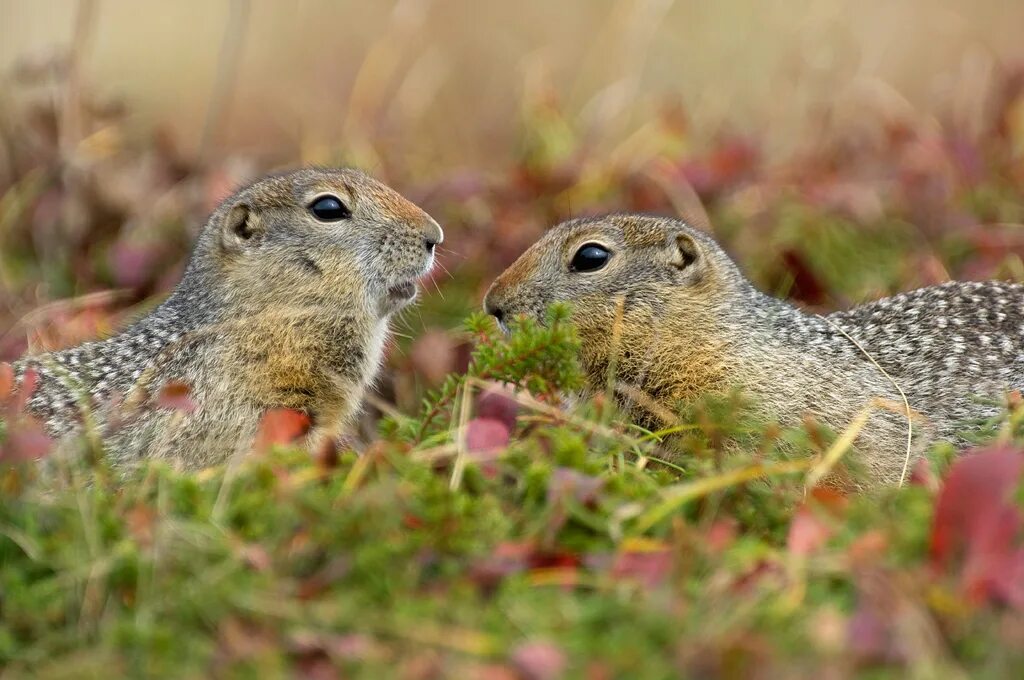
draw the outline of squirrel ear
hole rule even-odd
[[[675,236],[675,251],[673,260],[673,264],[680,269],[687,269],[700,260],[702,256],[702,252],[701,248],[695,239],[687,233],[680,233]]]
[[[259,235],[260,227],[258,218],[246,203],[238,203],[231,208],[222,223],[220,238],[222,246],[229,252],[237,252],[243,250]]]

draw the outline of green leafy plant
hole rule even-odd
[[[399,435],[414,442],[420,442],[448,427],[458,394],[469,378],[507,384],[513,388],[525,390],[541,401],[555,402],[561,393],[578,389],[582,386],[582,374],[578,361],[579,340],[570,319],[570,308],[565,305],[553,305],[548,311],[545,324],[526,317],[511,320],[508,335],[500,333],[491,318],[481,313],[472,314],[464,324],[476,343],[467,373],[450,375],[439,389],[424,397],[422,413],[418,418],[405,420],[398,427]],[[394,430],[397,424],[392,421],[384,424],[385,432]]]

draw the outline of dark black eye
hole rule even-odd
[[[582,246],[575,254],[570,264],[570,270],[574,272],[589,272],[599,270],[606,264],[610,257],[611,253],[603,246],[591,243]]]
[[[319,220],[329,222],[342,220],[350,217],[351,213],[347,207],[335,196],[328,195],[317,198],[309,207],[310,212]]]

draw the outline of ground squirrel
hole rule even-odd
[[[430,270],[444,233],[432,217],[391,189],[355,169],[306,169],[265,177],[224,200],[204,225],[180,284],[158,308],[116,336],[65,350],[29,357],[15,365],[19,379],[30,365],[40,378],[27,406],[55,437],[81,429],[83,406],[95,415],[109,455],[121,465],[143,457],[163,457],[187,469],[216,464],[249,443],[264,412],[279,406],[307,412],[314,425],[310,437],[335,436],[351,421],[381,361],[391,315],[416,297],[416,281]],[[156,396],[171,381],[188,384],[195,409],[187,413],[161,407]]]
[[[825,316],[807,313],[755,289],[713,239],[678,220],[645,216],[619,215],[569,221],[552,229],[497,278],[485,297],[484,308],[501,322],[519,313],[541,318],[547,305],[556,301],[571,301],[582,344],[581,358],[592,388],[605,387],[611,357],[618,380],[666,407],[688,397],[738,386],[783,424],[796,424],[808,413],[838,432],[844,430],[874,396],[902,406],[904,392],[911,408],[924,417],[914,423],[917,450],[936,437],[953,439],[974,421],[997,413],[1007,390],[1024,388],[1024,285],[996,282],[955,282],[916,290]],[[859,455],[878,481],[893,481],[903,476],[907,442],[907,418],[897,410],[873,414],[856,443]],[[621,305],[622,323],[615,322]]]

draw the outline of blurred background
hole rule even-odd
[[[155,303],[176,281],[194,235],[213,206],[236,185],[268,170],[304,163],[356,164],[381,177],[431,212],[447,229],[443,266],[420,306],[403,317],[401,338],[384,395],[404,407],[466,357],[458,323],[480,300],[489,281],[549,225],[574,214],[637,209],[679,215],[713,231],[760,286],[813,309],[832,309],[909,287],[955,278],[1024,277],[1024,40],[1024,3],[1002,0],[719,0],[576,0],[351,2],[334,0],[245,1],[0,0],[0,359],[103,335]]]
[[[77,47],[82,81],[96,94],[130,101],[135,124],[167,127],[189,153],[204,141],[214,148],[331,161],[341,154],[371,156],[384,150],[436,178],[455,168],[503,167],[525,108],[549,97],[557,99],[565,115],[612,148],[668,104],[683,107],[697,137],[713,134],[727,124],[760,135],[773,153],[793,152],[835,107],[879,109],[969,118],[984,108],[993,76],[1010,60],[1024,58],[1024,4],[1007,0],[722,0],[584,0],[500,2],[465,0],[408,0],[370,3],[348,0],[127,2],[123,0],[6,0],[0,4],[0,62],[5,68]],[[219,117],[214,135],[207,131],[211,112]],[[210,111],[219,87],[226,100]]]
[[[0,4],[0,63],[8,68],[26,60],[44,60],[73,46],[78,32],[81,79],[95,94],[129,101],[136,125],[166,127],[190,153],[202,141],[219,150],[245,150],[261,155],[277,153],[328,162],[341,155],[393,153],[429,177],[441,177],[455,167],[491,168],[504,166],[525,108],[554,97],[571,120],[613,150],[664,105],[682,106],[696,136],[705,138],[728,124],[759,135],[770,150],[784,154],[810,141],[806,134],[837,106],[869,116],[881,106],[894,116],[909,110],[968,119],[985,107],[991,81],[1010,60],[1024,58],[1024,5],[1010,0],[726,0],[712,3],[689,0],[524,0],[516,3],[469,0],[408,0],[370,3],[348,0],[126,2],[122,0],[6,0]],[[204,138],[217,86],[224,89],[214,133]]]

